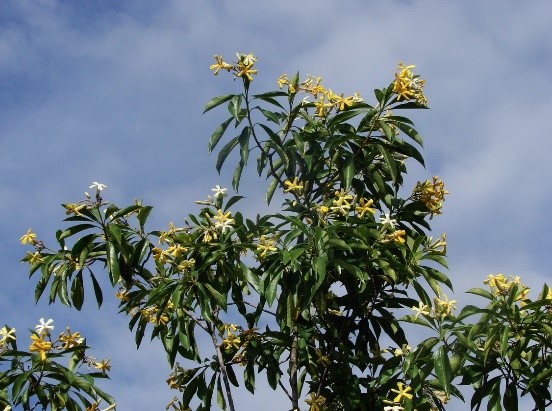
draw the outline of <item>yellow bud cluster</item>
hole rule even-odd
[[[210,70],[214,70],[214,75],[218,75],[220,70],[225,70],[229,72],[233,71],[236,78],[242,78],[246,81],[249,82],[253,81],[253,75],[257,74],[257,70],[252,68],[258,59],[251,53],[247,54],[236,53],[237,59],[234,64],[230,64],[224,61],[222,56],[215,55],[214,57],[216,62],[210,66]]]
[[[432,217],[435,214],[441,214],[442,204],[445,199],[445,195],[450,193],[444,189],[444,182],[435,176],[432,181],[428,180],[424,182],[418,182],[413,190],[412,199],[420,201],[428,208]]]
[[[427,99],[423,93],[423,88],[425,84],[425,80],[421,79],[411,71],[415,66],[413,65],[404,65],[403,63],[399,63],[393,84],[393,92],[397,94],[397,101],[414,99],[419,104],[425,106],[427,105]]]

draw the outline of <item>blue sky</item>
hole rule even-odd
[[[33,301],[34,282],[27,279],[27,267],[18,262],[26,250],[16,241],[30,227],[49,243],[65,214],[59,203],[78,201],[94,180],[107,184],[106,198],[122,206],[138,198],[155,207],[151,228],[164,227],[170,221],[179,222],[196,208],[192,201],[206,197],[215,184],[230,185],[228,173],[219,177],[214,170],[214,158],[207,155],[207,140],[221,118],[219,114],[200,115],[205,102],[215,95],[237,92],[239,84],[224,76],[213,77],[208,68],[215,53],[232,58],[235,51],[255,53],[259,59],[255,90],[273,89],[278,75],[298,71],[324,77],[325,86],[347,94],[357,91],[369,100],[373,89],[388,84],[399,61],[417,65],[416,71],[427,79],[426,93],[431,110],[415,113],[416,124],[424,138],[427,169],[413,169],[412,181],[440,175],[450,192],[442,215],[434,220],[435,235],[446,231],[455,298],[463,302],[474,301],[461,292],[480,283],[488,273],[517,274],[533,289],[533,297],[549,276],[550,256],[551,146],[549,122],[552,109],[550,1],[362,1],[314,0],[266,2],[238,0],[168,1],[106,1],[2,0],[0,6],[0,272],[3,280],[0,295],[0,323],[17,327],[20,338],[42,317],[53,318],[60,332],[68,325],[86,335],[98,356],[112,357],[112,381],[104,387],[117,398],[120,410],[161,409],[173,395],[163,383],[169,372],[159,347],[146,345],[137,353],[124,318],[115,316],[116,302],[108,302],[99,312],[90,300],[82,313]],[[238,410],[249,411],[269,403],[279,410],[286,406],[279,395],[262,388],[259,396],[238,395]],[[241,205],[249,212],[262,211],[263,183],[251,183],[243,192],[249,199]],[[467,409],[455,403],[449,409]]]

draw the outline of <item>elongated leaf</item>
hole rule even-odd
[[[78,224],[80,225],[73,226],[61,232],[58,232],[57,239],[58,241],[71,236],[77,233],[88,229],[95,228],[96,228],[96,226],[92,224]]]
[[[232,118],[228,118],[227,120],[220,124],[210,138],[208,142],[208,149],[209,153],[211,153],[218,143],[222,137],[228,126],[231,122],[233,120]]]
[[[232,180],[232,185],[233,189],[237,192],[239,190],[239,186],[241,179],[242,171],[243,173],[244,164],[241,160],[237,165],[234,172]]]
[[[107,246],[107,266],[110,278],[112,285],[116,285],[119,280],[121,275],[120,272],[119,262],[117,258],[117,252],[113,243],[108,241]]]
[[[451,368],[450,364],[449,359],[445,350],[444,346],[440,346],[434,354],[433,358],[434,362],[435,373],[438,379],[440,384],[447,396],[450,396],[451,390]]]
[[[218,306],[224,310],[226,310],[227,304],[226,298],[214,288],[211,284],[207,283],[203,284],[207,290],[207,291],[213,298]]]
[[[209,101],[206,105],[204,109],[203,114],[215,107],[233,98],[236,95],[222,95],[214,98]]]
[[[235,95],[231,98],[229,103],[228,106],[228,110],[233,117],[236,121],[239,121],[240,119],[241,104],[243,97],[240,93],[239,95]]]
[[[226,159],[230,153],[237,145],[239,141],[239,136],[231,139],[221,150],[218,155],[216,164],[216,168],[219,173]]]
[[[73,305],[76,309],[80,311],[82,307],[84,299],[84,287],[83,282],[82,271],[79,271],[75,277],[72,283],[71,290],[71,298]]]
[[[269,306],[273,306],[272,305],[275,299],[278,287],[279,280],[281,279],[282,275],[282,273],[277,273],[272,279],[264,291],[264,295],[266,299]]]
[[[423,142],[422,138],[414,128],[406,124],[399,122],[395,122],[397,123],[394,123],[399,129],[421,146],[423,146]]]
[[[138,212],[137,217],[138,220],[140,225],[141,230],[143,232],[145,223],[153,207],[149,206],[142,206],[141,210]]]
[[[376,146],[384,158],[386,163],[388,166],[388,170],[392,179],[393,183],[396,183],[397,179],[397,170],[396,161],[389,152],[384,146],[378,144]]]
[[[93,273],[90,273],[91,280],[92,282],[98,308],[100,308],[103,302],[103,294],[100,286],[98,282]]]
[[[346,191],[349,191],[351,188],[353,178],[355,174],[354,154],[348,153],[344,160],[343,164],[342,173],[343,173],[342,182]]]

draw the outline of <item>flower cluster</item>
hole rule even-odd
[[[397,94],[397,101],[404,100],[415,100],[419,104],[423,106],[427,106],[427,99],[423,93],[423,88],[425,84],[425,80],[421,79],[411,71],[416,66],[410,65],[407,66],[402,63],[399,63],[393,84],[393,92]]]
[[[256,249],[256,253],[259,259],[263,259],[269,254],[267,253],[273,252],[278,250],[276,246],[276,238],[273,236],[260,235]]]
[[[314,105],[316,109],[315,116],[320,117],[326,117],[331,110],[342,111],[356,103],[364,102],[358,93],[346,97],[342,94],[336,94],[330,89],[326,89],[321,83],[321,77],[308,76],[305,80],[297,84],[289,80],[287,74],[283,74],[278,78],[277,82],[280,89],[287,85],[289,93],[293,94],[300,92],[310,95],[314,98]],[[305,96],[304,102],[309,104],[309,96]]]
[[[494,295],[499,296],[507,296],[515,285],[518,293],[516,297],[515,301],[520,301],[523,307],[530,289],[523,284],[519,276],[512,276],[506,277],[501,273],[496,275],[490,274],[487,277],[487,278],[482,282],[490,287]]]
[[[457,301],[455,300],[449,300],[445,294],[442,299],[440,295],[438,295],[433,299],[434,305],[433,310],[433,314],[435,318],[440,318],[442,319],[452,314],[452,311],[456,309],[456,305]]]
[[[29,346],[29,352],[38,354],[40,361],[44,362],[48,361],[48,354],[56,350],[61,353],[67,350],[71,350],[78,346],[85,350],[84,342],[86,342],[79,332],[72,332],[68,326],[65,332],[60,333],[57,339],[52,338],[52,333],[54,329],[53,319],[48,319],[40,318],[38,323],[35,328],[30,337],[31,342]],[[110,370],[109,359],[97,362],[93,357],[89,357],[82,354],[82,361],[90,366],[102,371],[104,373]],[[16,341],[14,328],[3,327],[0,331],[0,348],[6,345],[9,340]]]
[[[323,407],[326,401],[325,397],[324,397],[313,392],[309,393],[310,397],[304,401],[309,405],[309,411],[319,411],[323,410]]]
[[[142,308],[140,311],[141,316],[148,322],[158,325],[165,325],[169,322],[169,318],[168,314],[174,308],[173,304],[169,301],[169,303],[164,311],[160,312],[160,309],[156,305],[148,307]]]
[[[223,338],[222,342],[223,344],[223,348],[226,350],[233,348],[237,350],[241,347],[242,343],[240,336],[236,335],[235,333],[239,328],[234,324],[224,324],[222,328],[223,328]],[[226,334],[224,337],[224,333]]]
[[[289,179],[284,182],[284,187],[285,185],[286,189],[284,189],[284,193],[288,193],[291,192],[295,193],[299,193],[304,189],[304,185],[299,181],[298,177],[294,177],[294,179],[293,180],[289,180]]]
[[[444,189],[444,182],[435,176],[432,181],[428,180],[424,182],[418,182],[413,190],[412,197],[415,200],[421,201],[427,208],[430,213],[430,219],[435,214],[441,214],[442,204],[445,199],[445,195],[450,193]]]
[[[236,53],[237,60],[232,64],[225,62],[222,56],[216,55],[214,56],[216,63],[211,65],[209,69],[214,70],[214,75],[218,75],[220,70],[225,70],[229,72],[233,71],[236,78],[243,78],[247,82],[253,81],[253,75],[257,74],[257,70],[252,68],[258,59],[251,53],[247,54]]]

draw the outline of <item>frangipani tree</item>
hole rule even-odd
[[[420,150],[422,140],[410,119],[402,115],[410,109],[426,109],[425,81],[414,73],[415,66],[400,64],[390,85],[374,91],[374,101],[369,103],[356,93],[348,97],[323,86],[321,78],[282,75],[277,81],[279,90],[256,94],[252,92],[257,60],[253,54],[239,54],[232,64],[215,55],[214,74],[226,71],[241,79],[242,91],[214,98],[206,104],[204,112],[225,105],[230,113],[209,139],[209,151],[218,150],[216,169],[220,172],[227,159],[237,159],[231,184],[237,193],[243,171],[254,157],[258,176],[267,179],[267,203],[281,198],[280,212],[247,217],[238,210],[241,195],[228,196],[228,190],[217,185],[208,198],[197,202],[202,208],[179,224],[152,231],[146,224],[152,208],[139,202],[122,208],[103,199],[104,184],[94,183],[95,193],[78,202],[65,204],[67,227],[56,233],[57,247],[48,249],[30,230],[25,237],[36,248],[25,257],[32,275],[39,275],[35,296],[38,300],[47,288],[50,304],[57,300],[81,310],[85,295],[85,277],[89,278],[98,306],[104,299],[97,272],[106,271],[139,346],[147,330],[162,342],[173,370],[166,383],[181,393],[166,407],[176,410],[210,410],[215,400],[221,409],[235,410],[232,392],[241,382],[253,394],[259,376],[289,399],[291,410],[441,410],[451,396],[463,398],[454,381],[476,387],[471,406],[477,409],[486,400],[488,409],[517,409],[518,395],[531,394],[537,410],[550,404],[550,296],[546,285],[537,301],[528,300],[528,290],[518,278],[488,277],[489,290],[477,289],[470,291],[489,300],[488,308],[465,307],[461,313],[442,290],[453,286],[441,269],[446,266],[446,237],[431,238],[430,220],[441,213],[447,191],[438,176],[405,188],[403,180],[410,162],[425,163]],[[403,322],[427,327],[434,334],[412,349]],[[41,362],[51,360],[48,351]]]

